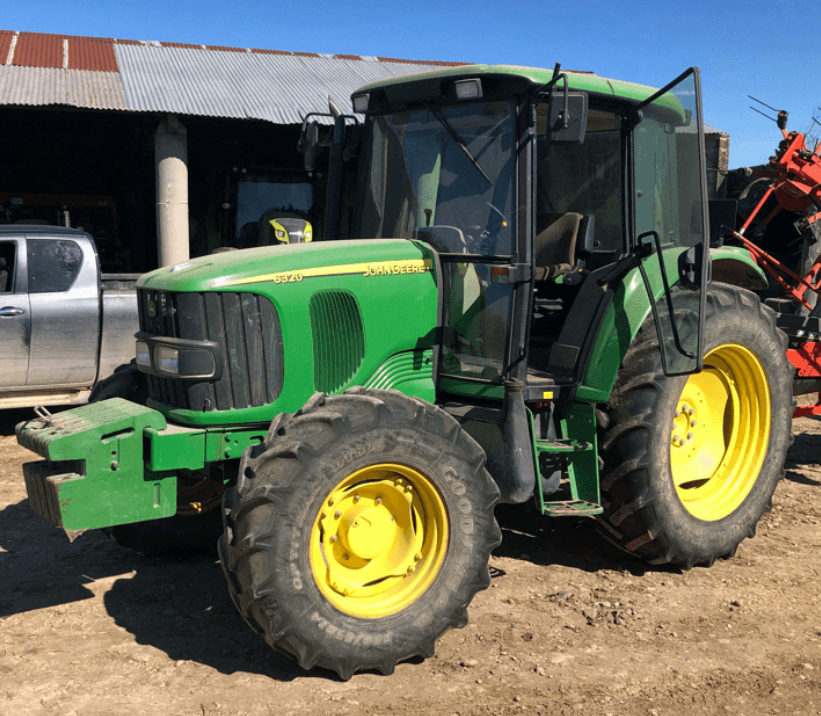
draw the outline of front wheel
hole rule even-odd
[[[233,601],[246,621],[273,647],[292,656],[307,670],[316,665],[334,670],[345,680],[361,668],[391,673],[397,661],[433,654],[435,641],[448,629],[466,625],[466,609],[476,592],[489,586],[488,555],[501,539],[492,511],[500,494],[485,468],[485,453],[450,416],[430,404],[390,391],[355,389],[341,396],[317,395],[298,413],[276,417],[263,445],[245,452],[237,485],[224,498],[225,532],[218,547]]]
[[[786,338],[775,326],[774,314],[749,291],[715,283],[708,289],[705,321],[704,370],[687,377],[664,376],[654,327],[650,318],[625,356],[609,406],[609,422],[602,441],[603,468],[602,491],[605,510],[600,520],[606,537],[625,549],[656,564],[672,562],[686,568],[699,564],[711,565],[716,559],[733,555],[740,541],[753,536],[760,517],[769,507],[777,482],[783,475],[787,449],[791,442],[792,368],[786,357]],[[694,329],[684,321],[684,330]]]

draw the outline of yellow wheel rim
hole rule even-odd
[[[313,576],[321,592],[334,607],[349,615],[365,618],[379,618],[399,612],[419,599],[438,574],[447,551],[448,531],[447,511],[439,492],[422,473],[406,466],[386,463],[375,465],[358,470],[340,482],[324,501],[312,528],[310,558]]]
[[[761,361],[751,350],[739,344],[724,344],[710,351],[705,357],[705,370],[689,377],[678,400],[671,435],[670,461],[673,480],[679,497],[686,509],[696,518],[707,521],[716,521],[728,516],[743,503],[756,481],[764,461],[771,429],[771,403],[769,383]]]

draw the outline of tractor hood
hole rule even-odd
[[[137,287],[189,292],[249,289],[252,285],[267,284],[294,283],[313,278],[348,275],[368,277],[430,272],[434,266],[433,251],[423,243],[399,239],[358,240],[289,245],[241,250],[201,257],[169,267],[164,267],[141,276]]]

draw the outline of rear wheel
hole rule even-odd
[[[731,556],[744,538],[753,536],[761,515],[770,508],[775,485],[783,475],[786,452],[791,442],[792,369],[786,357],[786,338],[775,326],[774,314],[749,292],[715,283],[708,290],[705,329],[705,370],[692,376],[670,377],[664,376],[652,319],[648,320],[625,357],[609,407],[609,423],[602,440],[603,467],[602,494],[606,508],[600,520],[606,536],[623,548],[654,563],[672,562],[686,568]]]
[[[492,511],[500,494],[485,468],[485,453],[448,414],[429,404],[392,391],[355,389],[341,396],[317,395],[295,415],[280,415],[273,423],[264,444],[244,454],[237,486],[224,495],[225,533],[218,547],[232,598],[243,617],[273,647],[293,657],[307,670],[316,665],[334,670],[345,680],[362,668],[391,673],[397,661],[433,654],[435,641],[448,629],[466,625],[466,609],[476,592],[489,586],[488,555],[501,539]]]

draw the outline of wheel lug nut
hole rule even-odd
[[[353,499],[354,503],[358,503],[360,500],[361,499],[359,495],[357,494],[356,493],[353,497]]]
[[[342,514],[340,510],[336,510],[334,514],[335,518],[339,519],[340,518]]]
[[[348,560],[350,559],[350,555],[346,552],[347,553],[343,553],[343,556],[342,554],[344,560]]]
[[[696,427],[697,423],[698,422],[694,419],[693,418],[690,422],[691,427]]]
[[[675,417],[680,417],[681,413],[681,411],[680,410],[676,410],[675,415]]]
[[[338,541],[338,539],[339,539],[337,535],[333,535],[330,537],[330,541],[334,543]]]
[[[378,497],[377,497],[375,501],[377,505],[382,503],[382,497],[380,496]]]
[[[680,438],[679,437],[679,436],[674,434],[672,437],[672,440],[673,444],[678,444]]]
[[[688,432],[686,437],[688,442],[692,440],[693,438],[693,433],[690,433]]]
[[[416,553],[414,556],[414,560],[416,561],[420,561],[422,558],[422,557],[421,553]]]

